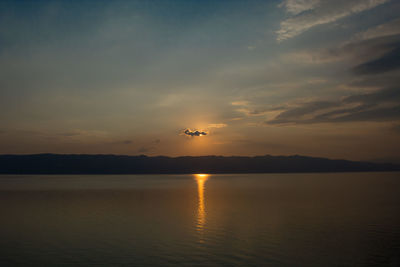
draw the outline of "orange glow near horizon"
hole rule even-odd
[[[188,138],[187,137],[187,141],[185,145],[185,150],[189,151],[193,155],[201,155],[213,153],[215,153],[211,150],[216,148],[211,144],[212,139],[211,136],[207,135],[202,135],[204,136],[199,136]]]
[[[197,223],[196,227],[199,234],[202,234],[204,229],[204,225],[206,221],[206,212],[205,208],[204,191],[204,185],[207,180],[209,176],[208,174],[194,174],[197,183],[198,189],[198,206]]]

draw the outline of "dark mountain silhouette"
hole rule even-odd
[[[205,156],[193,157],[189,156],[181,157],[167,157],[163,156],[151,157],[142,155],[138,156],[110,155],[79,155],[71,154],[67,155],[59,154],[35,154],[33,155],[0,155],[0,173],[3,174],[173,174],[196,173],[277,173],[300,172],[345,172],[368,171],[400,171],[400,165],[350,161],[344,160],[335,160],[294,155],[295,156],[271,156],[271,155],[248,157],[230,156],[232,157],[216,156]]]

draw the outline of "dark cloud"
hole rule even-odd
[[[186,129],[182,132],[186,135],[194,137],[197,136],[202,136],[207,135],[207,133],[203,131],[194,130]]]
[[[358,102],[359,103],[372,104],[376,104],[381,102],[385,102],[400,103],[400,88],[394,87],[392,88],[387,88],[370,93],[353,95],[345,98],[344,97],[343,102],[352,103]]]
[[[375,59],[359,65],[354,68],[353,70],[355,74],[359,75],[378,74],[398,69],[400,68],[400,43],[398,43],[396,48],[377,59]]]
[[[400,42],[400,34],[394,34],[387,36],[380,36],[368,39],[359,39],[353,40],[343,44],[336,47],[332,47],[328,49],[319,50],[315,51],[310,51],[312,61],[322,63],[339,61],[344,60],[352,62],[356,65],[361,65],[368,62],[376,60],[390,53],[399,48]]]
[[[392,107],[382,107],[350,113],[348,114],[340,114],[342,115],[337,117],[331,118],[326,118],[326,120],[321,120],[321,122],[327,121],[328,122],[341,122],[364,121],[390,121],[400,119],[400,105]],[[318,122],[319,118],[316,118]]]
[[[380,36],[381,35],[372,36],[369,38],[349,42],[341,46],[327,50],[318,56],[323,60],[331,61],[338,60],[349,59],[357,65],[352,68],[352,72],[357,75],[364,75],[379,74],[395,70],[400,68],[400,35],[397,31],[390,35],[386,35]]]
[[[317,115],[312,119],[315,121],[320,121],[331,120],[334,118],[338,118],[344,115],[358,113],[358,112],[362,112],[373,106],[373,105],[362,104],[353,108],[340,108],[332,111],[326,112],[322,114]]]
[[[350,87],[357,88],[374,88],[378,87],[381,88],[383,84],[386,87],[396,87],[399,83],[400,85],[400,72],[396,70],[396,72],[385,73],[380,75],[370,75],[359,77],[356,79],[348,83],[349,88]]]
[[[379,74],[391,71],[400,68],[400,34],[397,32],[391,35],[375,36],[371,36],[366,39],[361,38],[356,38],[353,40],[336,47],[334,47],[316,52],[314,51],[310,52],[313,61],[324,63],[328,62],[332,62],[345,60],[351,62],[356,67],[352,67],[351,70],[354,74],[358,75]]]
[[[324,101],[314,101],[316,102],[312,102],[306,103],[298,107],[288,109],[279,114],[274,120],[275,121],[279,123],[281,123],[285,121],[289,118],[294,119],[299,119],[304,116],[310,114],[314,113],[314,112],[338,106],[341,104],[339,103]]]
[[[395,121],[400,119],[400,88],[386,88],[367,94],[360,94],[349,96],[337,102],[331,102],[319,101],[309,102],[297,107],[289,108],[270,121],[265,122],[268,124],[283,124],[287,123],[302,124],[332,122],[370,121]]]
[[[336,101],[315,101],[284,109],[280,114],[273,119],[266,122],[268,124],[282,124],[289,123],[298,124],[332,122],[373,121],[395,121],[400,120],[400,89],[398,85],[400,81],[400,34],[395,30],[395,34],[382,36],[376,32],[368,32],[371,36],[366,39],[359,39],[327,52],[324,56],[328,58],[348,58],[358,64],[351,70],[358,78],[348,85],[357,89],[374,88],[381,88],[373,92],[351,95]]]

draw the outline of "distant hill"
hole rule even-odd
[[[205,156],[193,157],[189,156],[181,157],[166,157],[162,156],[150,157],[142,155],[138,156],[110,155],[44,154],[36,154],[32,155],[0,155],[0,174],[173,174],[196,173],[283,173],[306,172],[347,172],[370,171],[400,171],[400,165],[350,161],[344,160],[335,160],[294,155],[295,156],[274,156],[268,155],[262,156],[248,157],[230,156],[232,157],[216,156]]]

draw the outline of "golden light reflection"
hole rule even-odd
[[[195,178],[197,182],[198,190],[198,206],[197,219],[197,223],[196,227],[199,234],[202,234],[206,220],[205,200],[204,199],[204,185],[206,181],[209,177],[209,175],[205,174],[194,174]]]

